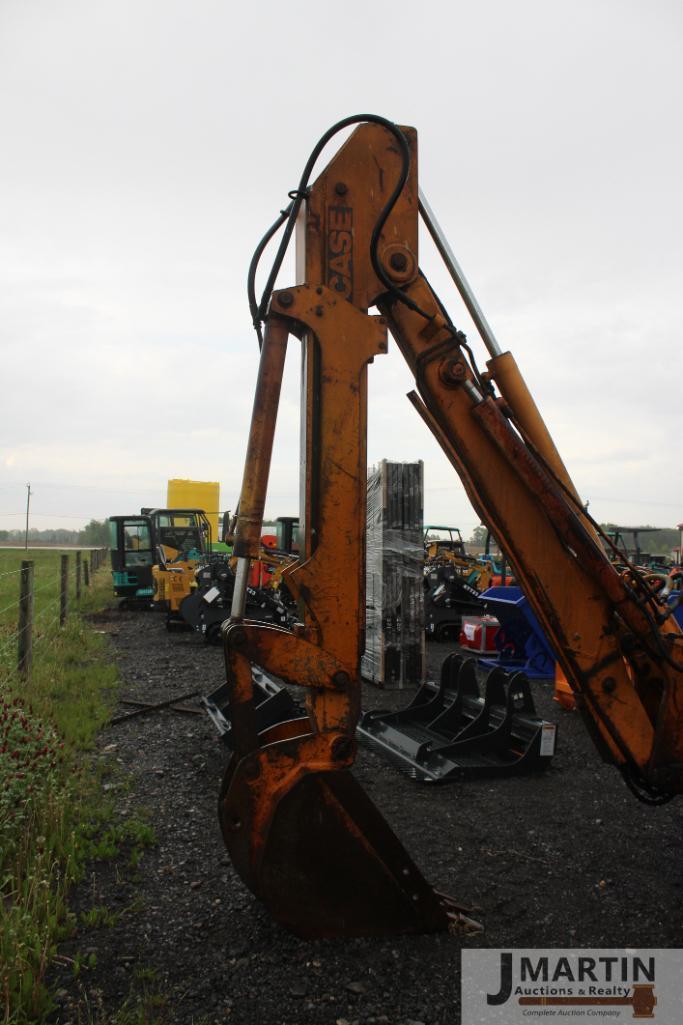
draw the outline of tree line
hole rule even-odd
[[[662,555],[669,556],[673,548],[678,546],[680,542],[680,531],[676,528],[655,528],[645,525],[638,529],[645,531],[650,529],[653,533],[643,533],[639,535],[639,543],[641,551],[654,555]],[[601,523],[600,527],[605,533],[621,529],[626,544],[629,548],[633,547],[633,534],[613,523]],[[484,547],[487,529],[484,525],[475,527],[469,540],[470,544]]]
[[[49,528],[41,530],[36,528],[30,528],[28,534],[29,543],[40,544],[99,546],[107,546],[109,542],[109,533],[107,520],[100,521],[92,518],[89,523],[82,529]],[[13,529],[9,530],[0,530],[0,542],[23,544],[26,537],[24,529]]]

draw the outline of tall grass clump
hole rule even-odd
[[[107,657],[106,639],[92,630],[82,613],[104,607],[110,595],[109,576],[103,568],[95,576],[79,611],[73,607],[64,629],[48,613],[34,649],[34,667],[29,680],[21,680],[6,666],[0,674],[0,1012],[2,1025],[32,1025],[42,1022],[53,1006],[44,980],[60,939],[69,933],[74,923],[66,902],[70,884],[80,879],[109,813],[102,804],[94,760],[88,756],[98,731],[109,718],[117,674]],[[36,568],[36,580],[58,566],[58,554],[46,552],[56,561],[52,568],[46,558]],[[0,551],[0,571],[7,553]]]

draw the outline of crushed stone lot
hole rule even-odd
[[[94,863],[86,879],[72,893],[72,907],[80,919],[77,933],[63,945],[51,980],[59,995],[54,1025],[138,1021],[204,1025],[228,1021],[237,1025],[442,1024],[460,1022],[460,951],[463,945],[499,947],[681,947],[683,801],[650,809],[629,793],[616,770],[600,761],[580,719],[553,703],[551,684],[532,685],[539,713],[559,724],[558,752],[549,771],[527,777],[459,782],[442,788],[419,785],[362,745],[354,771],[429,881],[462,903],[473,906],[486,931],[475,938],[448,934],[374,939],[303,941],[278,928],[233,871],[217,825],[217,799],[226,761],[225,751],[208,716],[157,711],[105,729],[97,755],[113,769],[102,776],[107,795],[114,797],[121,822],[132,816],[148,821],[158,837],[135,866],[125,848],[117,858]],[[111,635],[112,655],[119,667],[122,697],[155,703],[194,690],[209,694],[224,678],[222,651],[191,633],[169,633],[157,613],[113,610],[99,616],[96,626]],[[409,694],[364,687],[363,708],[402,707]],[[147,1018],[117,1018],[117,1012],[146,999]],[[108,921],[85,925],[82,916],[95,907],[110,909]],[[450,647],[437,643],[428,648],[433,675]]]

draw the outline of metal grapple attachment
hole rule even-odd
[[[483,683],[479,683],[476,660],[454,653],[444,661],[438,686],[428,683],[421,687],[408,707],[397,712],[371,711],[364,714],[359,724],[358,734],[416,779],[425,782],[448,782],[466,775],[502,775],[542,769],[549,764],[555,749],[556,726],[537,717],[527,677],[521,671],[510,675],[499,669],[490,670]]]

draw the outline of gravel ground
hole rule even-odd
[[[460,950],[463,944],[495,947],[614,946],[674,947],[682,945],[681,802],[654,809],[641,805],[626,789],[615,769],[601,764],[577,715],[560,710],[548,685],[534,686],[539,713],[560,723],[559,750],[549,771],[532,777],[465,782],[437,788],[422,787],[362,747],[354,771],[430,881],[465,904],[475,905],[486,932],[474,939],[445,934],[420,937],[304,942],[278,928],[232,870],[217,824],[217,797],[225,764],[225,753],[207,717],[158,712],[107,728],[100,740],[100,756],[116,768],[106,784],[121,817],[148,815],[159,844],[147,849],[137,870],[130,867],[130,853],[93,865],[89,878],[73,893],[72,908],[79,914],[97,905],[122,913],[113,924],[84,927],[59,951],[66,959],[96,953],[96,966],[77,973],[67,966],[54,969],[60,1004],[54,1023],[150,1022],[285,1025],[458,1024]],[[156,702],[194,689],[207,694],[223,680],[222,652],[190,633],[169,634],[157,614],[113,611],[100,617],[99,627],[110,633],[124,697]],[[401,707],[407,700],[405,692],[383,692],[367,687],[363,707]],[[148,1017],[132,1017],[131,1007],[146,989]],[[434,672],[449,649],[445,644],[428,648]]]

